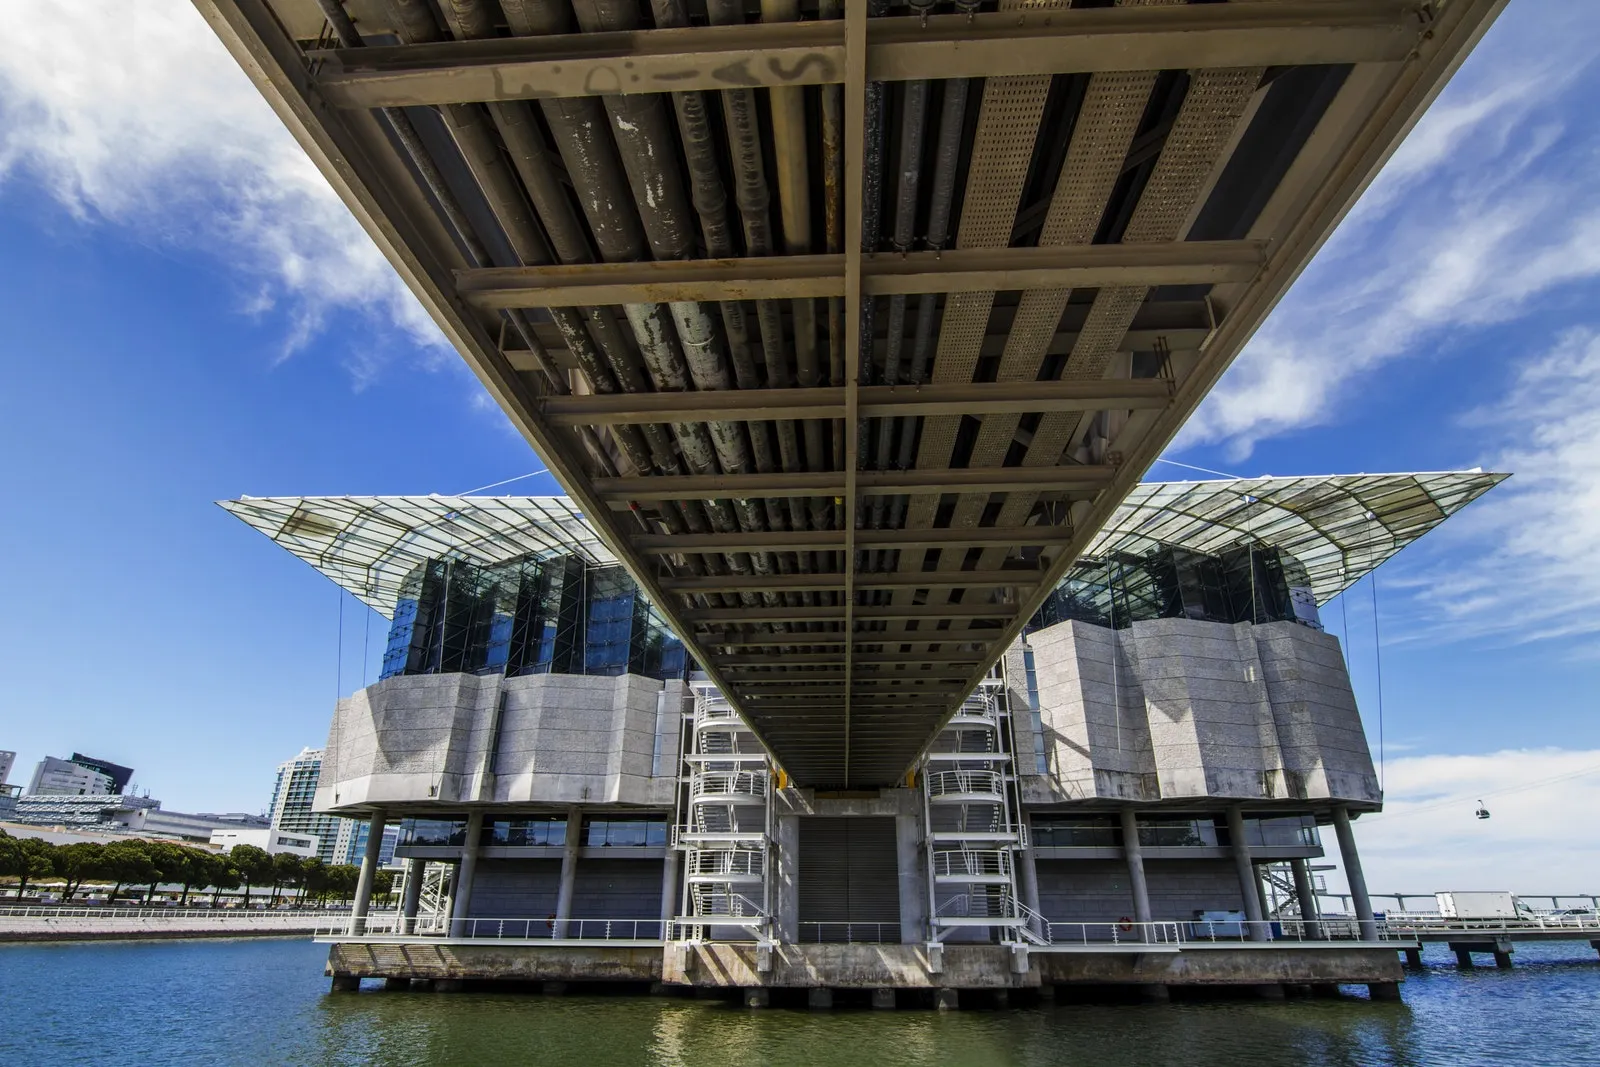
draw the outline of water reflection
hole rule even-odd
[[[612,1067],[715,1067],[722,1064],[827,1067],[866,1063],[899,1065],[1061,1067],[1302,1065],[1424,1067],[1478,1063],[1590,1064],[1600,1058],[1600,965],[1586,944],[1524,947],[1513,971],[1455,972],[1445,949],[1429,950],[1430,969],[1408,977],[1405,1004],[1370,1003],[1356,997],[1278,1003],[1226,1000],[1166,1005],[1050,1004],[1000,1011],[751,1010],[718,1001],[665,998],[380,992],[329,995],[321,971],[323,949],[303,942],[266,941],[0,946],[0,1050],[13,1062],[90,1063],[106,1062],[210,1064],[385,1064],[436,1067],[504,1062]]]

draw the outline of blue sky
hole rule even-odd
[[[212,505],[213,499],[246,494],[457,492],[540,468],[187,3],[155,0],[132,6],[87,1],[49,7],[0,41],[0,466],[5,488],[0,554],[10,564],[0,594],[0,747],[18,750],[18,780],[44,755],[80,750],[137,767],[137,782],[177,810],[260,810],[268,801],[274,764],[324,740],[333,698],[372,675],[384,634],[381,623],[346,598],[341,649],[339,595],[325,580]],[[1582,101],[1600,96],[1600,7],[1578,0],[1516,0],[1168,454],[1174,460],[1246,475],[1492,467],[1518,476],[1379,572],[1385,774],[1392,811],[1362,824],[1372,883],[1410,890],[1503,881],[1506,870],[1534,870],[1524,890],[1600,885],[1600,857],[1572,845],[1592,837],[1578,820],[1600,797],[1600,606],[1600,338],[1600,114]],[[1324,616],[1337,633],[1347,614],[1352,668],[1375,749],[1379,707],[1370,590],[1365,582]],[[1497,818],[1478,824],[1469,811],[1483,793]],[[555,492],[547,477],[511,488]],[[1153,478],[1197,476],[1158,464]]]

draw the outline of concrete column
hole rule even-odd
[[[1152,920],[1146,878],[1142,856],[1142,847],[1139,840],[1136,812],[1131,808],[1124,808],[1120,813],[1124,852],[1129,874],[1134,916],[1139,924],[1149,924]],[[1152,935],[1149,926],[1140,925],[1140,937],[1147,939]]]
[[[872,1008],[878,1010],[893,1010],[897,1007],[895,989],[879,987],[872,990],[871,999]]]
[[[1320,940],[1323,936],[1320,925],[1317,902],[1307,860],[1303,858],[1290,860],[1293,875],[1297,899],[1304,926],[1304,936],[1308,939]]]
[[[419,858],[411,858],[407,863],[405,885],[403,890],[401,912],[404,923],[404,932],[414,932],[416,919],[420,906],[420,900],[425,874],[426,860]]]
[[[571,807],[568,815],[555,918],[552,936],[558,940],[567,936],[575,887],[576,870],[582,834],[582,813],[579,807]]]
[[[914,944],[925,942],[929,936],[927,909],[926,870],[921,851],[924,837],[920,816],[913,814],[896,815],[896,842],[901,943]]]
[[[1333,808],[1334,824],[1341,854],[1341,860],[1350,889],[1353,904],[1359,923],[1361,938],[1370,941],[1377,940],[1377,928],[1360,861],[1356,848],[1347,808],[1343,804]]]
[[[1254,941],[1266,941],[1267,935],[1250,850],[1245,838],[1244,823],[1241,806],[1235,805],[1228,808],[1227,817],[1231,849],[1235,864],[1246,916],[1249,921],[1248,937]]]
[[[359,935],[365,932],[367,917],[386,824],[386,812],[379,808],[371,816],[368,834],[352,907],[352,932]]]
[[[668,846],[664,862],[660,910],[663,938],[669,936],[668,925],[677,913],[679,901],[679,874],[681,866],[682,851]]]
[[[476,811],[469,814],[467,821],[461,859],[458,867],[454,894],[451,904],[451,936],[470,936],[471,930],[467,920],[473,888],[483,822],[483,812]]]
[[[830,1009],[833,1005],[833,993],[831,988],[815,987],[808,990],[808,1006],[813,1009]]]
[[[799,815],[783,813],[777,816],[777,863],[776,930],[779,943],[792,944],[799,942],[798,901]]]
[[[1013,857],[1020,875],[1023,901],[1030,910],[1041,913],[1036,863],[1031,845],[1032,837],[1031,816],[1023,814],[1022,819],[1028,834],[1029,847],[1014,852]]]

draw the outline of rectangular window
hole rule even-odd
[[[584,844],[588,847],[664,847],[666,843],[666,819],[658,815],[633,819],[615,819],[587,818],[584,822]]]
[[[485,823],[480,841],[482,846],[511,847],[560,847],[565,845],[567,821],[566,815],[548,814],[497,820]]]
[[[1219,844],[1215,822],[1211,817],[1199,818],[1165,818],[1141,819],[1139,823],[1139,833],[1140,845],[1148,847],[1196,847],[1215,846]]]
[[[1320,847],[1320,839],[1314,815],[1294,815],[1280,817],[1251,819],[1244,819],[1245,836],[1248,845],[1262,847]]]
[[[466,820],[460,820],[407,818],[401,821],[399,844],[403,846],[426,847],[457,846],[465,843],[466,833]]]
[[[1033,815],[1031,839],[1035,847],[1117,847],[1121,844],[1119,827],[1115,819],[1105,817]]]

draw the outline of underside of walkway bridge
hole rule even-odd
[[[794,780],[818,788],[865,788],[899,780],[1195,408],[1486,28],[1505,0],[1236,0],[1232,3],[868,0],[194,0],[479,378]]]

